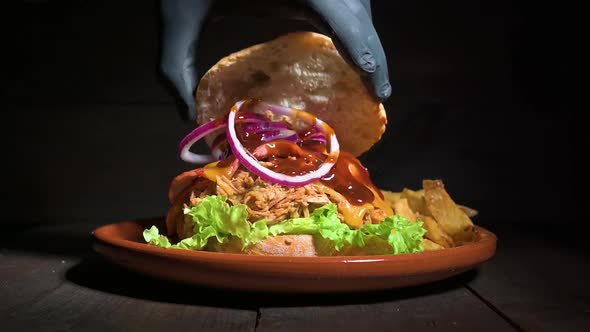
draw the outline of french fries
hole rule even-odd
[[[382,190],[385,199],[395,212],[413,222],[417,220],[422,221],[427,232],[423,243],[424,250],[437,250],[449,248],[473,241],[475,237],[475,227],[470,218],[477,215],[478,211],[463,205],[456,204],[445,189],[444,184],[441,180],[424,179],[422,185],[423,189],[415,190],[405,188],[400,192]]]

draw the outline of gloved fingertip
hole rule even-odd
[[[193,121],[195,121],[197,117],[197,113],[194,105],[189,105],[187,108],[186,115],[188,120]]]
[[[377,95],[381,100],[385,100],[391,96],[392,91],[392,87],[390,83],[388,82],[386,82],[379,87],[378,87],[377,91]]]
[[[376,62],[375,58],[371,52],[367,50],[361,54],[358,60],[358,63],[362,70],[366,72],[371,73],[375,72],[376,68]]]

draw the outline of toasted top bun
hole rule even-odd
[[[387,120],[385,110],[380,101],[369,91],[357,69],[348,64],[339,54],[330,38],[320,34],[309,32],[299,32],[283,35],[273,40],[247,48],[223,58],[208,71],[201,79],[196,92],[196,102],[199,113],[198,122],[202,124],[227,113],[235,102],[245,99],[260,99],[266,102],[304,110],[313,113],[319,118],[329,124],[335,131],[342,149],[358,156],[365,152],[380,139],[385,130]]]

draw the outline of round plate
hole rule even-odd
[[[471,269],[492,257],[496,249],[496,237],[492,232],[477,226],[478,240],[472,243],[449,249],[413,254],[366,256],[303,257],[259,256],[173,249],[165,249],[145,244],[142,237],[143,230],[155,224],[160,229],[165,229],[163,218],[150,220],[128,221],[102,226],[94,231],[94,250],[112,262],[141,273],[160,278],[204,286],[232,289],[263,291],[296,292],[337,292],[377,290],[404,287],[426,283],[443,279]]]

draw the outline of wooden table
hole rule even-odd
[[[317,295],[291,295],[232,292],[187,286],[145,277],[112,265],[92,253],[90,232],[98,225],[69,224],[56,226],[31,227],[4,231],[0,244],[0,331],[210,331],[294,331],[547,331],[590,331],[590,273],[587,243],[573,241],[558,230],[534,232],[521,227],[498,229],[488,225],[499,237],[497,255],[477,269],[448,280],[411,288],[359,294]]]

